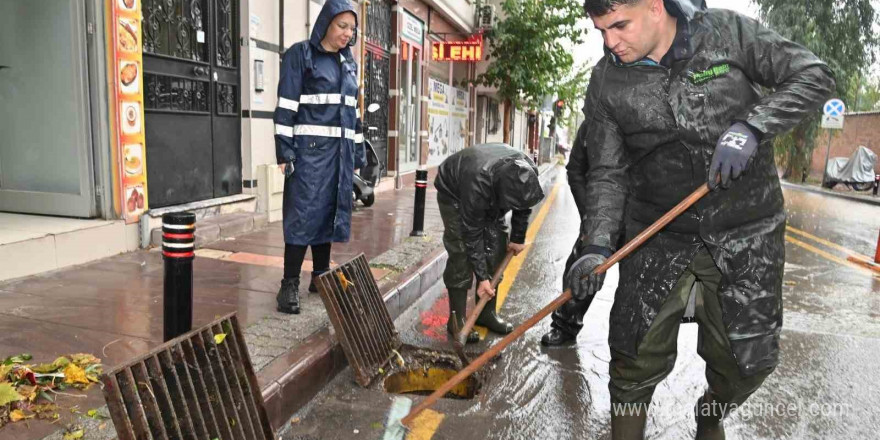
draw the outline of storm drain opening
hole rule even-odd
[[[388,393],[429,395],[465,367],[453,351],[440,351],[402,344],[364,255],[360,254],[353,259],[317,277],[316,283],[330,321],[354,374],[356,382],[363,387],[383,390]],[[445,397],[460,399],[471,399],[478,395],[488,367],[462,382]],[[468,353],[469,359],[475,359],[481,353]]]
[[[388,393],[396,394],[429,395],[438,389],[463,368],[460,360],[452,352],[430,350],[412,346],[402,345],[399,356],[396,355],[386,370],[381,371],[376,386]],[[474,399],[479,393],[485,378],[480,371],[463,381],[443,397],[454,399]],[[479,354],[473,354],[474,359]]]

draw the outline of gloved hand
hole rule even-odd
[[[292,161],[288,162],[284,170],[285,177],[288,178],[293,174],[294,170],[294,160],[290,160]]]
[[[607,260],[602,254],[590,253],[581,257],[573,263],[567,277],[564,281],[564,288],[570,288],[572,292],[572,296],[578,300],[583,300],[589,296],[595,295],[601,288],[604,282],[605,273],[597,274],[592,273],[599,266]]]
[[[708,184],[710,189],[715,190],[719,183],[717,177],[720,173],[720,183],[722,188],[728,188],[732,179],[738,179],[747,168],[758,147],[759,138],[747,125],[737,122],[721,135],[716,145],[708,175]]]

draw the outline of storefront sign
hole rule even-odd
[[[111,0],[112,12],[108,32],[114,38],[108,39],[110,58],[113,63],[110,70],[115,93],[111,103],[111,112],[115,127],[115,148],[112,149],[114,162],[114,181],[119,189],[120,198],[115,206],[117,211],[129,223],[137,222],[140,216],[147,208],[147,192],[144,126],[142,50],[141,37],[141,13],[140,0]]]
[[[422,46],[423,44],[423,30],[424,26],[422,21],[410,13],[404,10],[402,17],[402,27],[400,35],[402,39],[406,40],[415,45]]]
[[[437,61],[451,61],[455,62],[470,61],[478,61],[482,60],[482,41],[460,41],[456,42],[432,42],[432,60]]]

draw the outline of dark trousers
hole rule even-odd
[[[459,289],[467,290],[473,285],[473,269],[467,257],[467,250],[463,234],[459,205],[438,198],[439,209],[444,226],[443,243],[448,255],[447,261],[443,276],[445,284],[448,290]],[[508,230],[502,218],[484,229],[484,241],[493,251],[486,255],[487,266],[490,271],[489,276],[493,275],[494,271],[506,256],[508,241]]]
[[[295,278],[299,276],[308,246],[293,245],[285,244],[284,267],[284,279]],[[313,271],[325,271],[329,269],[331,248],[331,243],[316,245],[311,245],[313,261]]]
[[[722,275],[708,251],[704,247],[697,254],[670,293],[639,345],[636,358],[632,358],[611,348],[609,389],[612,403],[631,403],[650,404],[655,387],[673,370],[677,353],[677,340],[681,319],[685,312],[689,297],[695,292],[695,319],[699,326],[697,353],[706,361],[705,373],[709,389],[719,404],[727,404],[727,408],[734,408],[742,404],[763,382],[772,371],[767,371],[751,376],[742,376],[732,353],[723,320],[718,290]]]
[[[583,326],[583,318],[588,310],[594,296],[590,296],[582,300],[571,299],[556,310],[552,315],[551,327],[559,330],[574,337],[578,335]],[[566,262],[563,276],[567,276],[573,264],[578,258],[578,245],[576,244]]]

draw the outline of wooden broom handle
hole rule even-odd
[[[400,422],[405,426],[409,426],[418,414],[430,407],[454,387],[472,374],[537,323],[573,297],[570,289],[566,289],[562,294],[526,321],[459,372],[413,409]],[[603,273],[616,263],[627,256],[675,218],[694,204],[709,192],[708,185],[704,184],[676,206],[615,253],[602,264],[595,269],[593,274]]]

